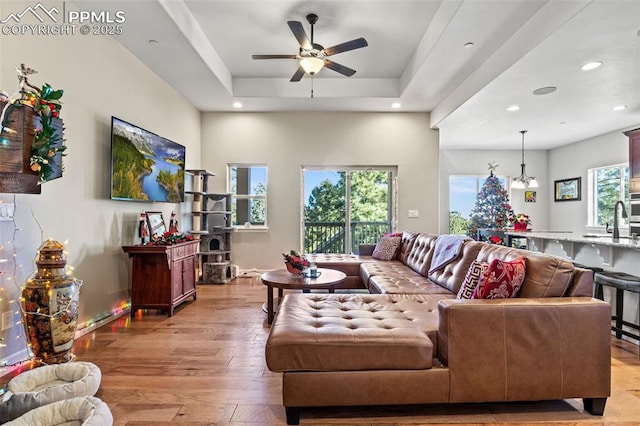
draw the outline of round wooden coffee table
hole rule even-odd
[[[334,293],[335,286],[343,282],[346,278],[346,274],[340,271],[322,268],[318,268],[319,276],[314,278],[294,275],[285,270],[279,270],[269,271],[261,275],[261,282],[267,286],[267,302],[266,311],[268,324],[271,324],[275,315],[273,292],[274,287],[278,289],[278,297],[282,299],[284,290],[299,290],[308,291],[314,289],[321,289],[328,290],[329,293]]]

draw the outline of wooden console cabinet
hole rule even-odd
[[[139,309],[158,309],[167,311],[169,316],[173,316],[174,308],[191,296],[196,300],[196,285],[195,276],[196,256],[198,249],[199,241],[196,240],[168,246],[151,246],[145,245],[125,246],[121,247],[133,260],[131,300],[131,317]]]

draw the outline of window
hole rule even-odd
[[[232,194],[232,225],[239,228],[250,229],[254,228],[263,229],[267,227],[267,165],[232,164],[228,164],[228,192]]]
[[[618,200],[624,201],[626,209],[629,209],[629,168],[627,163],[591,169],[588,170],[589,199],[588,200],[589,209],[588,218],[588,225],[592,227],[605,227],[607,223],[611,226],[613,224],[614,206]],[[628,219],[619,217],[621,226],[628,226]]]
[[[380,235],[393,229],[395,222],[393,191],[395,167],[310,167],[304,166],[302,170],[304,197],[302,208],[303,228],[303,252],[308,253],[357,253],[360,244],[376,243]]]

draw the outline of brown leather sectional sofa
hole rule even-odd
[[[437,235],[403,232],[401,249],[395,261],[378,261],[369,256],[317,255],[313,259],[322,267],[340,269],[348,275],[347,284],[353,288],[367,288],[371,294],[286,294],[279,308],[266,344],[266,359],[269,370],[283,373],[283,400],[289,424],[299,424],[300,408],[314,406],[343,406],[548,400],[583,398],[585,411],[602,416],[610,388],[610,305],[592,297],[593,276],[591,271],[575,267],[570,262],[553,256],[469,240],[464,243],[460,256],[440,270],[429,272]],[[460,300],[455,297],[473,260],[490,261],[496,258],[509,260],[525,256],[526,276],[517,298],[496,300]]]

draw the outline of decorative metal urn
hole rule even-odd
[[[22,291],[22,300],[23,322],[28,343],[35,357],[40,361],[46,364],[64,363],[72,361],[76,358],[70,351],[74,343],[78,317],[79,293],[82,282],[66,275],[66,258],[63,245],[57,241],[49,239],[42,244],[38,250],[38,255],[35,261],[38,270],[26,281]]]

